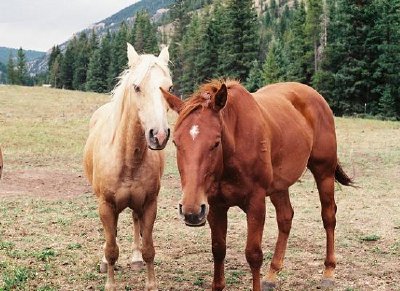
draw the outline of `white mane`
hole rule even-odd
[[[112,93],[112,98],[111,100],[113,109],[111,113],[112,125],[112,129],[111,136],[113,141],[119,124],[120,123],[125,106],[136,106],[135,98],[137,94],[134,89],[134,85],[140,87],[146,79],[151,69],[156,66],[160,67],[164,73],[169,75],[169,70],[167,65],[156,57],[152,55],[141,55],[138,63],[132,67],[124,70],[118,78],[119,80]]]

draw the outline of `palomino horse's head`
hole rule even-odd
[[[121,80],[124,83],[130,98],[136,104],[139,118],[145,133],[146,140],[150,149],[156,150],[160,150],[164,148],[168,140],[170,132],[167,119],[167,107],[160,88],[166,90],[170,90],[172,86],[172,81],[168,67],[169,57],[168,48],[164,48],[158,57],[151,55],[138,55],[133,46],[128,43],[128,60],[129,68]],[[126,83],[122,80],[126,78]]]
[[[182,200],[179,204],[179,212],[187,226],[201,226],[205,224],[209,208],[208,203],[208,199],[218,191],[218,182],[222,173],[223,162],[223,155],[221,142],[222,132],[222,126],[220,114],[220,110],[225,106],[227,99],[227,88],[225,84],[220,84],[217,88],[210,83],[205,85],[186,102],[182,102],[179,98],[163,90],[165,99],[171,108],[180,114],[179,115],[174,132],[174,141],[177,151],[177,163],[180,174],[183,194]]]

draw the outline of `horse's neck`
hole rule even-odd
[[[262,131],[265,130],[265,122],[260,107],[252,95],[249,94],[245,96],[233,96],[233,100],[227,103],[226,107],[223,110],[223,134],[225,142],[225,147],[230,151],[235,152],[242,147],[246,148],[248,146],[243,146],[244,144],[248,144],[250,139],[252,143],[260,141],[263,139],[263,135]],[[246,136],[246,138],[242,137]]]
[[[124,163],[133,165],[138,163],[142,158],[143,160],[144,155],[147,150],[147,144],[145,138],[144,131],[139,119],[138,112],[137,108],[135,104],[124,104],[122,110],[120,119],[118,123],[113,142],[115,148],[118,153],[118,156],[123,159]]]

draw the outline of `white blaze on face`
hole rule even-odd
[[[198,135],[200,131],[199,130],[199,126],[197,125],[193,125],[190,130],[189,132],[193,140],[195,140],[195,139]]]

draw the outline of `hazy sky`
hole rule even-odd
[[[97,22],[140,0],[0,0],[0,46],[19,48],[43,51],[47,51],[54,45],[62,43],[71,37],[75,33]]]

